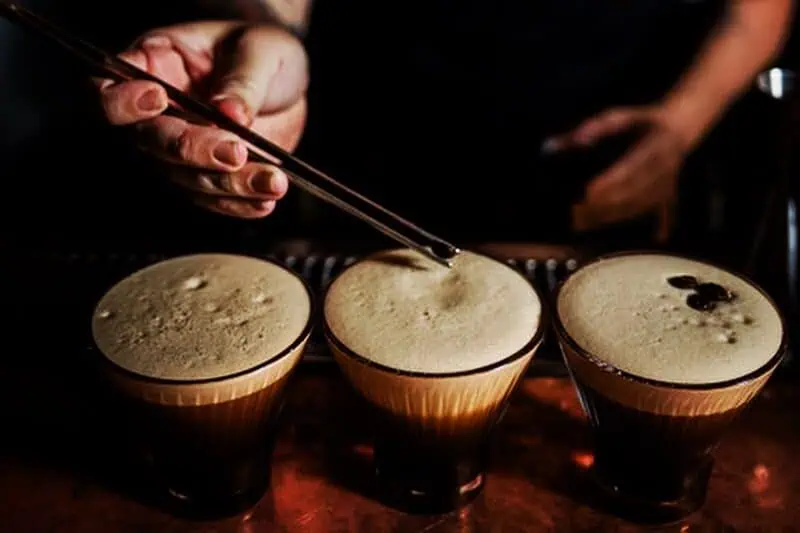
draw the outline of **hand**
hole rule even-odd
[[[120,54],[121,58],[179,88],[211,102],[232,119],[253,129],[288,151],[295,148],[302,134],[306,118],[307,59],[301,43],[282,29],[268,25],[249,26],[231,22],[199,22],[153,30],[140,38],[131,48]],[[212,211],[241,218],[259,218],[270,214],[289,188],[286,175],[273,166],[248,162],[246,147],[236,135],[218,129],[189,123],[179,118],[163,115],[169,103],[166,93],[160,85],[145,81],[118,83],[108,80],[96,80],[107,121],[114,125],[133,127],[140,147],[165,165],[170,180],[190,193],[195,203]]]
[[[689,150],[678,128],[671,123],[666,113],[659,106],[614,108],[586,121],[568,134],[551,139],[548,144],[548,149],[557,150],[591,146],[604,137],[619,134],[634,128],[642,128],[645,133],[618,161],[595,177],[587,184],[583,200],[572,208],[573,226],[576,231],[584,231],[632,219],[645,214],[657,213],[659,220],[656,239],[662,243],[669,237],[672,221],[672,207],[676,197],[678,176]]]

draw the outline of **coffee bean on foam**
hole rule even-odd
[[[733,379],[757,369],[775,354],[782,340],[782,324],[777,310],[760,291],[738,276],[707,264],[679,257],[656,254],[638,254],[612,257],[586,266],[568,279],[559,294],[557,311],[564,327],[577,344],[599,359],[621,370],[646,378],[678,383],[711,383]],[[657,296],[662,293],[679,304],[677,309],[667,313],[660,311],[666,299]],[[674,329],[666,327],[670,320],[679,320],[682,324]]]

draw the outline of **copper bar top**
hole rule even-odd
[[[0,394],[3,407],[0,467],[0,529],[3,533],[74,532],[88,533],[137,532],[164,533],[351,532],[443,533],[450,532],[630,532],[643,530],[595,509],[586,490],[585,471],[591,464],[587,425],[570,382],[565,378],[529,377],[518,390],[497,434],[489,479],[482,495],[467,508],[438,517],[407,515],[384,506],[370,497],[370,449],[361,417],[353,409],[353,395],[337,371],[321,372],[300,371],[289,395],[284,425],[273,459],[272,488],[250,513],[217,522],[184,521],[143,502],[114,478],[115,447],[110,414],[101,401],[92,401],[90,384],[71,386],[68,375],[30,382],[28,389],[17,381],[15,396]],[[681,532],[800,532],[800,423],[794,414],[800,401],[800,389],[774,379],[721,443],[706,506],[686,523],[648,530]]]

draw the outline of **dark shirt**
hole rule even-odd
[[[586,118],[610,106],[650,103],[664,94],[690,62],[720,12],[721,2],[698,0],[571,0],[423,1],[398,4],[352,0],[319,1],[311,26],[308,44],[312,68],[310,122],[302,152],[341,179],[424,225],[448,234],[492,238],[562,239],[567,233],[568,209],[584,181],[600,169],[597,161],[582,168],[553,164],[539,156],[541,143],[547,136],[569,130]]]

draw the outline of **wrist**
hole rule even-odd
[[[256,23],[273,25],[282,29],[301,40],[305,35],[308,21],[307,8],[310,4],[308,0],[301,1],[293,10],[288,10],[280,6],[276,2],[268,0],[228,0],[224,1],[218,0],[199,0],[200,7],[206,11],[210,18],[220,18],[250,24]],[[300,10],[301,6],[304,10]]]
[[[694,90],[678,88],[667,95],[660,103],[662,114],[667,124],[679,137],[685,149],[689,152],[699,145],[705,136],[721,117],[730,102],[731,98],[714,91],[700,90]]]

